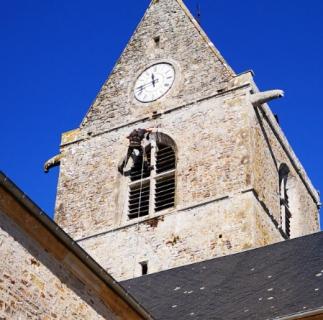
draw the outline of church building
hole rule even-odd
[[[258,90],[252,70],[236,74],[186,7],[182,0],[152,0],[145,14],[111,73],[78,128],[62,134],[59,154],[45,162],[45,171],[59,165],[59,176],[54,223],[44,219],[32,203],[21,199],[19,190],[1,174],[0,185],[7,197],[0,197],[0,213],[8,220],[1,224],[8,256],[11,242],[32,261],[27,270],[34,270],[34,265],[45,270],[38,274],[42,284],[47,276],[65,291],[57,291],[64,303],[64,311],[59,301],[48,316],[35,319],[72,319],[157,319],[164,320],[199,319],[256,319],[323,319],[323,235],[320,231],[319,218],[320,198],[268,105],[271,100],[283,98],[284,92],[279,89],[264,91]],[[22,271],[25,261],[17,259],[2,265],[4,270],[0,277],[0,317],[6,314],[3,299],[1,284],[5,273],[11,275],[10,265],[19,264]],[[28,214],[8,206],[8,192],[33,218],[18,220],[19,215]],[[61,251],[41,240],[40,232],[55,240]],[[29,250],[24,241],[30,237],[38,249]],[[38,231],[28,228],[28,221],[39,221]],[[5,279],[17,293],[20,288],[11,282],[11,276]],[[31,275],[31,289],[39,290]],[[16,237],[15,225],[23,231]],[[46,260],[40,248],[45,250]]]
[[[130,279],[145,273],[153,273],[267,245],[319,231],[318,212],[319,196],[289,144],[266,102],[284,95],[280,90],[259,92],[250,71],[237,75],[228,64],[181,1],[173,0],[161,0],[152,2],[113,70],[78,129],[63,134],[60,149],[60,169],[55,220],[69,234],[102,266],[118,280]],[[137,128],[154,128],[143,148],[149,166],[140,163],[121,174],[118,169],[128,151],[128,135]]]

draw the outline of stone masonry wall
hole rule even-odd
[[[286,147],[285,150],[269,124],[268,117],[264,117],[263,112],[259,109],[253,113],[253,122],[252,135],[254,143],[253,161],[254,183],[255,189],[266,206],[275,221],[280,225],[280,208],[279,185],[279,168],[282,163],[286,163],[290,171],[287,188],[289,196],[289,204],[292,216],[291,221],[291,236],[292,238],[301,236],[319,231],[318,209],[317,204],[319,202],[316,190],[310,185],[310,193],[301,177],[308,182],[308,179],[302,168],[296,169],[292,162],[293,159],[288,156],[290,148],[286,141],[285,137],[281,136],[282,141],[284,141]],[[271,110],[267,109],[267,113],[271,114]],[[274,124],[278,127],[278,123]],[[280,129],[276,128],[277,132]]]
[[[236,252],[284,240],[278,229],[280,215],[277,167],[271,162],[274,155],[290,165],[287,155],[269,127],[261,118],[257,117],[257,113],[248,100],[250,87],[234,81],[239,87],[165,113],[156,119],[147,120],[142,123],[132,124],[92,137],[61,146],[64,156],[62,161],[57,201],[56,220],[94,256],[109,272],[122,279],[131,277],[131,272],[139,276],[140,260],[150,260],[150,272],[202,260],[217,256]],[[124,137],[135,127],[157,127],[172,138],[177,146],[176,195],[176,207],[160,213],[166,218],[154,219],[155,215],[129,221],[127,217],[127,192],[128,178],[122,177],[116,170],[127,149],[127,141]],[[291,228],[293,237],[318,231],[317,208],[304,183],[292,172],[298,192],[293,200],[298,211],[294,210]],[[221,234],[226,227],[231,228],[230,245],[225,241],[216,242],[212,250],[205,243],[209,241],[208,228],[212,234]],[[246,216],[242,217],[235,216],[237,201],[243,209],[247,204],[245,198],[240,196],[241,192],[252,192],[254,198],[253,209],[246,212]],[[229,208],[221,202],[211,207],[207,204],[224,197],[230,197],[233,219],[229,221],[222,216]],[[171,225],[187,225],[191,232],[183,232],[179,235],[174,234]],[[174,252],[167,253],[167,241],[175,241]],[[193,229],[198,236],[196,240],[191,233]],[[306,174],[302,171],[302,177],[309,182]],[[156,221],[164,227],[155,228]],[[137,240],[144,242],[134,246]],[[134,227],[134,222],[138,222],[138,226]],[[190,215],[182,214],[190,211]]]
[[[141,127],[158,126],[161,131],[170,135],[177,145],[176,198],[176,208],[194,205],[207,200],[217,198],[249,188],[251,181],[250,155],[249,117],[242,103],[244,91],[242,89],[240,98],[238,92],[228,94],[224,96],[209,99],[162,116],[159,120],[142,123]],[[126,202],[128,179],[121,176],[117,170],[117,165],[123,158],[127,150],[127,135],[135,126],[123,128],[61,148],[64,155],[61,166],[57,199],[56,220],[62,227],[76,239],[86,237],[113,229],[127,223],[126,216],[127,206]]]
[[[27,319],[43,320],[48,319],[83,319],[116,319],[95,295],[88,290],[83,283],[76,278],[25,234],[5,215],[0,212],[0,250],[1,254],[0,269],[0,319],[10,320]]]
[[[184,6],[181,0],[159,0],[152,3],[129,43],[87,114],[82,124],[84,134],[88,132],[96,133],[151,115],[153,111],[176,107],[184,104],[188,101],[208,96],[217,92],[216,90],[233,77],[234,73],[224,60]],[[174,86],[167,95],[153,103],[143,104],[138,102],[134,97],[133,90],[136,79],[148,66],[161,61],[167,61],[172,63],[176,69],[176,80]],[[154,38],[160,36],[159,45],[155,45]]]
[[[55,219],[72,237],[76,239],[110,272],[120,278],[130,277],[134,264],[138,275],[139,259],[149,259],[151,272],[271,243],[284,239],[278,229],[280,214],[277,171],[280,163],[285,162],[290,166],[294,192],[293,199],[292,237],[318,230],[317,207],[306,188],[282,147],[260,114],[258,118],[249,100],[250,91],[254,89],[251,73],[236,76],[179,0],[159,0],[152,3],[128,45],[86,116],[79,129],[64,135],[61,150],[62,154]],[[156,127],[175,141],[177,149],[176,190],[176,207],[161,212],[163,218],[156,219],[154,214],[134,221],[127,218],[128,179],[118,174],[117,167],[126,153],[128,141],[125,137],[134,129],[140,127]],[[133,92],[135,82],[140,73],[153,64],[167,61],[175,67],[175,83],[165,96],[152,103],[140,103],[135,100]],[[305,172],[301,171],[302,177],[309,182]],[[226,196],[231,200],[217,201]],[[223,235],[227,227],[231,234]],[[224,240],[214,240],[221,234]],[[160,36],[158,44],[153,40]],[[180,230],[178,235],[174,226]]]
[[[252,192],[243,194],[237,194],[229,198],[224,199],[203,205],[197,208],[184,210],[167,214],[144,222],[126,227],[97,236],[79,243],[87,251],[111,274],[118,280],[128,279],[141,275],[141,269],[140,262],[148,262],[148,272],[152,273],[167,269],[205,260],[220,256],[239,252],[283,240],[278,231],[274,229],[269,217],[265,217]]]

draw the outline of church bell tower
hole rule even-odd
[[[190,13],[181,0],[153,0],[126,48],[79,127],[75,130],[63,134],[59,155],[47,163],[47,168],[60,162],[60,170],[55,219],[97,262],[117,279],[121,280],[238,252],[319,231],[318,214],[319,197],[267,104],[270,100],[284,96],[281,90],[260,92],[254,82],[252,71],[237,75],[227,63]],[[142,154],[133,155],[134,161],[130,158],[128,166],[120,173],[118,169],[128,151],[128,134],[138,128],[154,128],[147,139],[142,140]]]

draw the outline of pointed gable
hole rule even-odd
[[[80,128],[97,133],[150,116],[155,111],[160,112],[215,94],[218,88],[222,86],[236,74],[231,69],[191,15],[181,0],[153,0],[127,46],[106,82],[101,89],[98,95],[83,121]],[[174,65],[176,77],[173,87],[162,98],[150,103],[140,103],[134,96],[134,87],[136,79],[146,68],[158,62],[166,62]]]

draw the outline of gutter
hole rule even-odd
[[[31,214],[46,228],[53,234],[85,265],[100,279],[120,297],[140,315],[143,319],[152,320],[154,319],[131,295],[90,256],[67,234],[55,222],[50,219],[48,215],[44,212],[23,192],[2,172],[0,170],[0,186],[4,187],[18,202],[28,209]]]

